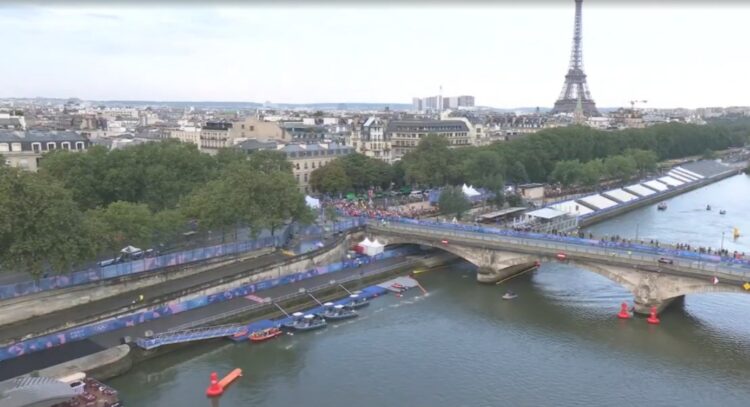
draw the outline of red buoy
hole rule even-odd
[[[211,398],[218,397],[223,394],[223,389],[218,380],[218,376],[216,372],[212,372],[210,375],[210,384],[206,390],[206,395]]]
[[[660,323],[660,319],[657,317],[656,308],[657,307],[651,307],[650,314],[647,319],[647,323],[656,325]]]
[[[620,319],[627,319],[631,318],[631,316],[628,310],[627,302],[623,302],[621,305],[621,309],[617,316]]]

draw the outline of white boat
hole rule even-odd
[[[502,299],[507,300],[511,300],[517,298],[518,296],[517,294],[511,291],[507,291],[502,297]]]

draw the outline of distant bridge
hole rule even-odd
[[[534,267],[537,261],[557,259],[558,253],[564,253],[567,261],[614,281],[633,293],[636,312],[646,314],[653,305],[660,311],[675,299],[691,293],[720,292],[750,293],[750,262],[722,260],[718,257],[634,244],[630,245],[575,238],[512,231],[484,227],[406,219],[394,219],[385,221],[368,221],[367,233],[387,245],[400,244],[415,244],[439,248],[462,258],[478,267],[477,280],[484,283],[494,283]],[[673,264],[663,264],[658,261],[663,256],[672,260]]]

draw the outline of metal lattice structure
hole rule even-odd
[[[582,4],[583,0],[575,0],[576,5],[573,44],[570,58],[569,67],[562,90],[558,99],[555,103],[552,113],[574,113],[578,109],[580,113],[586,116],[598,116],[599,114],[594,101],[591,97],[583,68],[583,61],[581,41],[582,39]]]

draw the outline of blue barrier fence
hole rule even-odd
[[[633,243],[604,241],[582,238],[539,233],[518,231],[488,227],[423,220],[395,217],[381,218],[386,221],[423,226],[437,229],[466,231],[529,239],[552,241],[571,244],[600,247],[608,247],[617,249],[635,251],[670,257],[677,257],[697,261],[719,263],[734,265],[750,269],[750,260],[744,259],[737,259],[683,250],[645,245]]]
[[[63,275],[59,275],[42,278],[37,281],[28,281],[0,286],[0,300],[19,297],[39,292],[85,284],[108,279],[200,261],[204,261],[212,258],[237,254],[282,245],[288,234],[288,229],[283,229],[277,236],[224,244],[190,250],[101,267],[96,267]],[[356,218],[343,220],[334,224],[333,229],[337,231],[347,230],[364,224],[364,220]],[[321,235],[324,231],[322,227],[315,225],[302,228],[296,232],[303,236]]]
[[[218,293],[194,298],[186,301],[174,301],[163,306],[97,323],[83,326],[40,337],[18,342],[8,346],[0,347],[0,361],[10,359],[41,350],[55,347],[67,343],[85,339],[98,334],[137,325],[145,322],[213,304],[230,300],[238,297],[242,297],[278,286],[289,284],[317,276],[357,267],[379,260],[410,254],[417,250],[413,248],[401,248],[387,251],[371,258],[367,257],[348,260],[314,268],[303,272],[288,275],[280,278],[261,281],[257,283],[243,285],[239,287]]]

